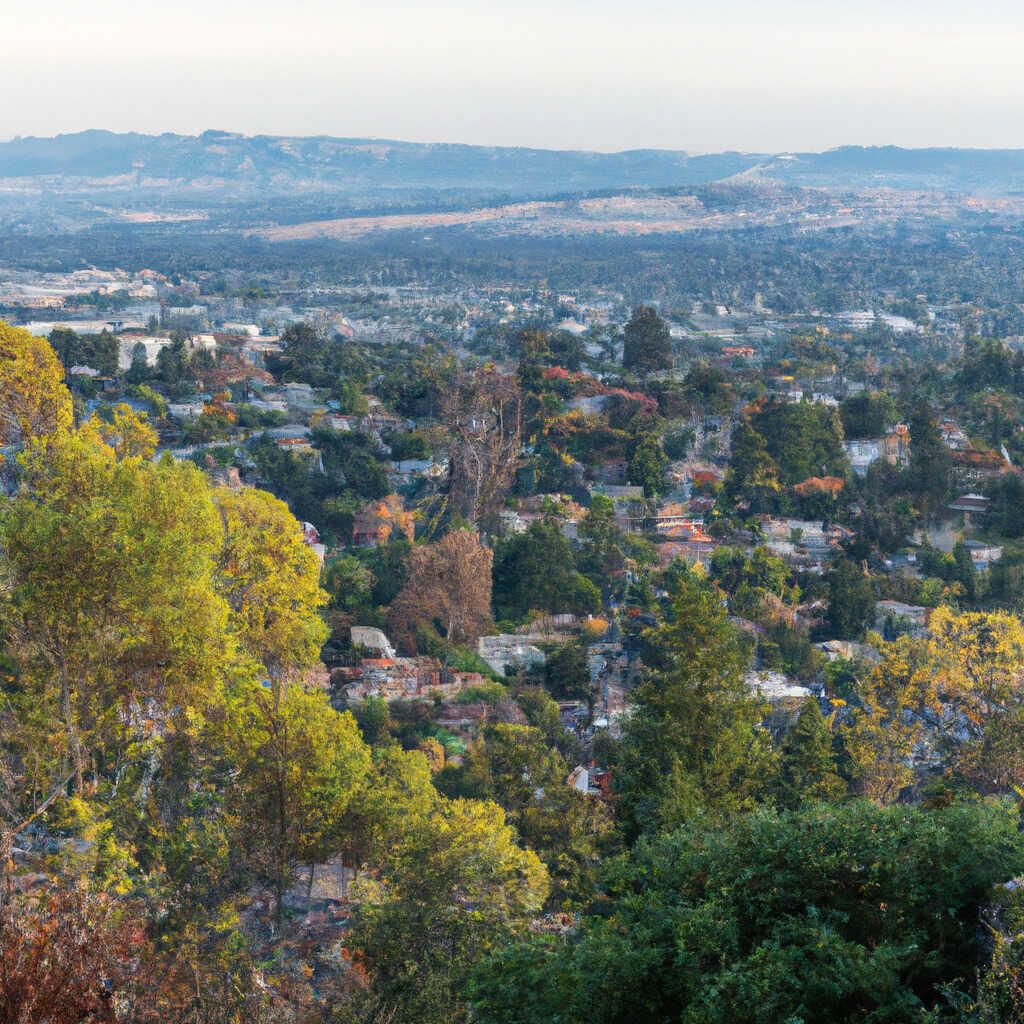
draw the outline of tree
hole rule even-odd
[[[578,372],[587,356],[587,350],[583,338],[565,330],[557,330],[550,336],[549,343],[551,358],[555,365],[561,366],[572,372]]]
[[[566,937],[534,936],[494,950],[475,972],[471,991],[475,1022],[494,1024],[557,1021],[561,1024],[680,1021],[684,1024],[771,1024],[800,1021],[810,1024],[917,1024],[924,1020],[954,1020],[946,996],[974,978],[983,954],[977,907],[988,902],[990,889],[1024,867],[1024,848],[1013,809],[977,803],[932,812],[910,807],[879,808],[857,801],[846,805],[817,804],[791,813],[764,809],[732,819],[719,828],[691,826],[640,844],[607,873],[604,899]]]
[[[840,404],[839,409],[845,436],[849,438],[877,438],[882,436],[888,427],[897,420],[896,402],[890,394],[865,392],[848,398]]]
[[[14,1024],[31,1021],[76,1022],[82,1021],[115,1022],[114,995],[120,996],[133,977],[133,964],[140,952],[141,927],[128,915],[120,912],[116,902],[107,896],[51,887],[33,902],[24,900],[0,904],[0,1020]]]
[[[592,699],[590,688],[590,673],[585,645],[578,641],[570,641],[556,646],[548,651],[541,675],[546,691],[558,700],[583,700],[589,703]]]
[[[623,365],[626,369],[641,373],[671,369],[672,362],[671,338],[668,326],[651,306],[639,306],[634,309],[624,331]]]
[[[72,403],[70,394],[65,387],[63,369],[53,350],[45,340],[0,321],[0,447],[45,436],[72,426]]]
[[[977,599],[977,574],[969,551],[960,537],[954,546],[952,554],[956,569],[956,579],[962,586],[964,599],[971,604]]]
[[[659,438],[653,434],[643,434],[633,443],[628,462],[628,479],[632,484],[643,487],[645,497],[654,498],[665,489],[665,472],[668,461]]]
[[[580,522],[577,529],[578,549],[575,553],[576,567],[606,595],[620,593],[624,585],[624,573],[630,562],[652,562],[656,560],[656,553],[649,544],[636,536],[625,533],[616,523],[614,505],[610,498],[600,494],[593,494],[588,512]]]
[[[395,636],[402,638],[403,646],[415,650],[415,634],[418,627],[437,627],[449,644],[472,644],[490,625],[493,552],[483,545],[474,530],[452,530],[435,544],[415,547],[410,550],[407,582],[395,599],[390,609],[389,618]]]
[[[845,746],[850,759],[853,781],[861,795],[882,804],[894,802],[915,781],[912,758],[922,739],[922,723],[914,712],[921,706],[929,669],[922,645],[907,637],[902,637],[885,647],[883,661],[873,668],[859,695],[859,709],[844,731]]]
[[[244,686],[228,700],[220,727],[223,731],[219,739],[237,773],[237,783],[227,791],[229,806],[237,818],[238,842],[257,876],[270,884],[274,892],[276,918],[280,924],[284,896],[300,864],[310,865],[310,883],[314,865],[325,861],[345,847],[345,812],[370,769],[370,753],[351,714],[334,712],[322,695],[292,687],[278,699],[257,684]]]
[[[761,405],[750,418],[751,427],[764,438],[767,450],[777,466],[781,481],[788,485],[795,485],[811,477],[830,475],[843,476],[847,466],[846,456],[842,446],[843,430],[841,421],[836,411],[820,403],[770,401]]]
[[[119,709],[147,704],[167,715],[206,705],[216,697],[222,679],[235,663],[235,642],[227,630],[228,608],[214,587],[214,564],[223,539],[206,480],[195,467],[166,458],[156,463],[131,455],[121,459],[89,423],[79,432],[59,432],[31,443],[22,457],[24,487],[7,507],[0,523],[0,546],[7,599],[0,608],[14,655],[40,704],[63,724],[67,755],[75,768],[76,788],[81,789],[87,751],[120,741],[129,727]]]
[[[836,761],[829,725],[822,713],[817,700],[812,698],[805,702],[794,725],[788,731],[783,741],[779,762],[779,803],[785,807],[796,807],[805,801],[837,799],[845,793],[847,787],[836,771]]]
[[[105,444],[111,447],[119,460],[129,456],[149,459],[155,452],[158,440],[157,432],[150,425],[147,414],[135,412],[128,404],[118,403],[109,413],[109,419],[95,416],[87,423],[87,428],[95,431]]]
[[[926,402],[918,402],[909,418],[910,454],[907,475],[909,486],[916,498],[922,517],[926,519],[937,511],[945,500],[950,487],[951,455],[943,441],[935,417]]]
[[[828,576],[829,596],[828,618],[831,629],[836,637],[847,639],[859,639],[865,628],[873,619],[875,611],[875,597],[870,578],[854,563],[848,559],[842,558],[835,561]]]
[[[1024,660],[1024,627],[1018,617],[1002,612],[974,612],[957,615],[947,607],[936,608],[930,617],[927,650],[930,664],[921,712],[930,728],[938,731],[939,747],[947,764],[983,792],[1004,791],[1024,783],[1024,694],[1021,687],[1020,667]]]
[[[703,806],[724,813],[751,806],[770,774],[772,757],[768,735],[760,725],[767,709],[750,691],[744,677],[750,655],[727,616],[719,590],[691,572],[679,576],[668,621],[648,636],[648,648],[658,663],[631,696],[631,713],[625,720],[618,758],[613,775],[625,828],[633,835],[670,828],[695,815]]]
[[[449,512],[474,525],[480,524],[486,529],[493,527],[493,521],[514,479],[520,456],[521,436],[521,396],[517,378],[502,375],[491,368],[458,377],[453,383],[444,405],[444,421],[451,435],[448,499]]]
[[[744,418],[738,425],[733,433],[729,466],[723,486],[720,506],[725,514],[732,514],[739,503],[745,504],[752,513],[772,511],[776,506],[781,488],[777,466],[768,451],[766,439]]]
[[[926,751],[956,781],[966,782],[984,793],[1005,791],[1024,782],[1024,758],[1021,753],[1024,736],[1024,699],[1019,680],[1019,667],[1024,657],[1024,627],[1016,617],[1003,613],[955,613],[941,606],[932,612],[927,638],[902,637],[882,647],[883,661],[873,669],[862,689],[860,706],[846,732],[846,744],[862,793],[884,803],[895,799],[915,781],[914,760]]]
[[[495,547],[493,577],[493,597],[496,617],[500,619],[519,619],[533,609],[556,614],[596,612],[600,606],[600,592],[592,582],[576,571],[575,558],[570,542],[562,533],[554,516],[530,524],[526,531],[503,540]]]
[[[504,808],[508,822],[514,826],[521,841],[545,862],[551,877],[553,906],[561,906],[565,900],[587,901],[593,894],[595,868],[612,827],[612,818],[603,802],[582,794],[568,785],[569,766],[537,727],[499,724],[489,727],[468,752],[462,769],[446,771],[442,788],[449,794],[493,801]]]
[[[292,675],[316,665],[328,631],[316,612],[327,600],[327,595],[319,586],[320,567],[316,554],[304,542],[300,526],[284,503],[266,492],[252,488],[232,489],[218,488],[214,495],[224,529],[224,541],[218,564],[217,583],[231,610],[230,626],[242,650],[266,670],[277,685]]]
[[[366,877],[360,887],[361,910],[352,936],[372,977],[381,1019],[399,1019],[410,1024],[434,1024],[440,1020],[460,1024],[468,1020],[464,986],[470,969],[491,949],[524,932],[529,921],[541,910],[548,893],[547,873],[536,854],[518,847],[502,810],[496,804],[469,800],[442,800],[423,816],[413,816],[401,838],[384,856],[379,882]]]

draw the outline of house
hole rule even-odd
[[[987,497],[974,493],[969,493],[960,496],[946,507],[951,511],[961,513],[967,516],[978,514],[984,514],[990,506],[991,500]]]
[[[990,451],[984,451],[971,447],[952,451],[951,456],[954,466],[962,480],[966,482],[976,482],[997,477],[1003,473],[1009,468],[1006,461],[1001,454]]]
[[[263,435],[271,438],[279,448],[286,451],[303,452],[311,452],[315,450],[312,445],[310,428],[301,424],[290,424],[279,427],[268,428]]]
[[[965,434],[957,423],[949,421],[943,421],[939,427],[942,439],[948,448],[955,450],[961,450],[968,447],[968,441]]]
[[[643,532],[646,517],[643,505],[644,495],[642,487],[629,485],[595,484],[589,488],[590,496],[601,495],[610,499],[613,503],[615,520],[620,529],[629,532]]]
[[[326,547],[322,542],[318,531],[314,525],[308,522],[302,522],[303,534],[303,541],[306,546],[310,547],[317,556],[322,567],[325,560],[326,552]]]
[[[931,609],[893,600],[877,601],[875,623],[876,627],[888,640],[902,634],[920,637],[926,635]]]
[[[422,478],[437,482],[443,480],[448,471],[448,459],[436,462],[430,459],[407,459],[391,462],[391,469],[389,473],[389,479],[395,485],[401,486]]]
[[[745,674],[745,682],[750,690],[771,702],[789,699],[805,699],[811,696],[811,691],[806,687],[794,683],[783,673],[772,671],[750,671]]]
[[[835,639],[814,644],[818,649],[822,651],[828,661],[847,660],[861,660],[874,663],[880,660],[881,656],[877,648],[867,644]]]
[[[896,423],[884,437],[884,456],[892,465],[905,466],[909,464],[910,450],[910,434],[908,425],[904,423]]]
[[[988,569],[992,563],[999,561],[1003,555],[1003,547],[975,540],[968,540],[964,542],[964,546],[970,555],[974,568],[979,571]]]
[[[569,774],[566,780],[567,785],[572,789],[586,796],[599,797],[610,795],[610,773],[599,768],[589,768],[578,764]]]
[[[288,406],[301,410],[307,410],[317,406],[318,402],[313,389],[309,384],[302,382],[288,382],[283,387],[286,402]]]
[[[851,465],[853,472],[860,476],[866,475],[868,467],[882,457],[884,443],[882,439],[860,439],[844,442],[843,446]]]
[[[478,643],[478,654],[496,673],[507,676],[512,671],[522,668],[528,669],[544,665],[547,658],[541,649],[529,643],[525,637],[513,633],[479,637]]]
[[[403,536],[410,541],[413,541],[415,526],[414,513],[405,510],[403,499],[397,494],[391,494],[382,499],[367,504],[354,516],[352,544],[357,547],[376,547],[386,543],[393,537]]]
[[[168,415],[172,418],[182,420],[194,419],[201,415],[205,408],[205,402],[201,400],[193,400],[193,401],[170,403],[167,404]]]
[[[275,355],[282,353],[282,346],[275,340],[268,340],[250,341],[240,349],[241,356],[257,368],[262,369],[266,368],[266,358]]]
[[[765,537],[765,546],[774,553],[790,562],[805,563],[821,563],[831,558],[837,547],[852,535],[846,528],[817,521],[790,519],[777,519],[770,516],[760,516],[759,520]]]
[[[213,334],[202,333],[191,336],[187,344],[188,349],[193,352],[198,351],[215,352],[217,348],[217,340]]]
[[[332,677],[347,701],[360,700],[368,696],[377,696],[387,700],[410,700],[437,695],[446,700],[453,698],[467,689],[484,685],[487,681],[480,673],[455,671],[443,668],[438,659],[423,656],[410,658],[396,657],[363,658],[356,667],[337,669]]]
[[[121,372],[130,370],[136,359],[144,359],[147,366],[152,367],[156,366],[158,354],[164,348],[169,347],[172,343],[172,339],[137,335],[127,336],[123,335],[118,338],[118,368]]]
[[[675,559],[679,558],[691,565],[699,564],[707,566],[711,556],[718,546],[717,542],[705,535],[679,541],[674,540],[658,544],[657,549],[660,567],[664,568],[671,564]]]
[[[350,638],[353,646],[376,652],[384,659],[395,659],[397,655],[389,639],[383,631],[374,627],[354,626],[350,628]]]
[[[610,397],[606,395],[595,395],[591,396],[582,396],[571,399],[565,403],[568,410],[578,411],[590,415],[598,415],[602,413],[610,400]]]

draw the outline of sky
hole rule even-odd
[[[846,143],[913,146],[1024,147],[1024,76],[1019,71],[1024,33],[1024,5],[1017,0],[776,0],[632,0],[547,0],[443,0],[439,3],[398,0],[174,0],[5,0],[0,6],[0,36],[4,41],[4,93],[0,108],[0,138],[100,129],[194,133],[211,128],[255,134],[326,135],[611,151],[636,148],[684,149],[692,152],[821,150]]]

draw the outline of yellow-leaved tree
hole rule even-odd
[[[845,733],[846,746],[863,794],[882,803],[890,802],[915,781],[918,769],[942,770],[984,792],[1002,792],[1024,781],[1024,627],[1016,616],[1003,612],[973,612],[958,614],[942,606],[933,612],[926,638],[903,637],[882,647],[883,659],[872,670],[862,689],[861,703]]]
[[[73,407],[70,394],[64,385],[63,367],[48,342],[20,328],[13,327],[0,320],[0,447],[19,443],[71,427],[73,420]]]
[[[213,494],[223,523],[224,543],[218,562],[217,585],[231,609],[230,626],[242,651],[264,668],[277,689],[283,688],[290,676],[314,667],[329,630],[317,614],[329,597],[320,587],[320,563],[314,551],[303,542],[301,527],[284,503],[268,493],[254,488],[231,489],[219,488]]]
[[[87,759],[116,758],[127,737],[126,723],[170,715],[210,701],[234,656],[226,603],[216,590],[214,570],[223,535],[207,482],[195,466],[165,458],[157,462],[131,454],[121,459],[92,421],[78,431],[60,429],[46,437],[30,440],[21,456],[21,488],[5,507],[0,525],[0,566],[6,597],[0,609],[10,648],[42,707],[50,707],[64,728],[61,741],[80,788]]]

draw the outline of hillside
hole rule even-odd
[[[522,196],[636,187],[657,188],[699,185],[737,177],[789,185],[833,188],[870,187],[999,192],[1014,191],[1024,186],[1024,150],[902,149],[898,147],[843,147],[825,152],[769,155],[732,152],[694,156],[681,151],[635,150],[613,153],[422,143],[356,138],[249,136],[213,130],[196,136],[170,134],[150,135],[92,130],[50,138],[24,137],[0,143],[0,179],[37,179],[61,190],[85,190],[99,186],[143,186],[153,190],[258,191],[282,194],[298,190],[349,193],[396,189],[467,190]]]

